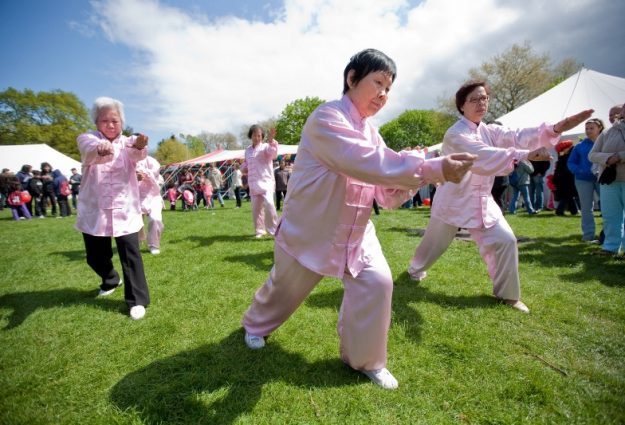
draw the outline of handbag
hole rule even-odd
[[[605,168],[601,174],[598,181],[600,184],[604,184],[608,185],[615,181],[616,175],[616,165],[614,164]]]

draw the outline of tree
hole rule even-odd
[[[78,135],[94,127],[86,107],[73,93],[58,90],[49,92],[37,92],[27,89],[20,91],[13,88],[9,88],[0,93],[0,144],[6,145],[11,144],[34,144],[45,143],[63,153],[76,159],[80,159],[76,139]]]
[[[401,150],[407,147],[426,146],[430,146],[441,143],[445,132],[456,120],[455,116],[440,112],[429,110],[407,110],[398,117],[384,124],[379,130],[387,145],[391,148],[397,151]]]
[[[190,156],[186,145],[176,139],[173,134],[169,139],[165,139],[158,143],[158,147],[153,156],[163,165],[169,164],[193,158]]]
[[[280,115],[276,124],[276,137],[280,143],[288,145],[296,145],[299,143],[302,129],[309,115],[320,105],[326,101],[316,97],[307,97],[303,99],[298,99],[287,105]]]
[[[566,59],[552,68],[551,60],[547,54],[540,55],[534,52],[529,42],[525,42],[522,46],[515,44],[502,53],[493,57],[490,61],[482,63],[481,67],[469,69],[469,79],[487,81],[491,89],[489,112],[484,121],[492,120],[513,110],[541,94],[574,73],[581,65],[571,59]],[[442,110],[449,111],[456,111],[454,99],[439,100],[439,105]]]
[[[202,143],[204,147],[204,152],[211,152],[218,149],[235,149],[240,148],[235,135],[229,132],[223,133],[217,133],[201,132],[197,137]]]

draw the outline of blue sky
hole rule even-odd
[[[173,134],[189,134],[231,132],[238,136],[246,126],[278,115],[287,103],[308,95],[330,100],[340,96],[342,70],[350,56],[363,48],[375,46],[396,60],[399,73],[386,108],[376,117],[378,126],[407,109],[436,107],[437,98],[451,95],[466,77],[468,71],[514,44],[530,41],[537,52],[550,54],[556,61],[570,57],[599,72],[625,77],[624,30],[625,2],[598,0],[474,0],[470,1],[444,0],[413,1],[395,0],[300,0],[242,1],[106,0],[0,1],[0,47],[5,59],[0,74],[0,91],[10,87],[40,91],[58,89],[75,93],[88,107],[97,96],[106,95],[120,99],[126,106],[127,125],[150,136],[152,149],[159,140]]]

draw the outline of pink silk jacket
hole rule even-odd
[[[139,150],[132,147],[136,136],[127,137],[122,135],[110,142],[98,131],[81,134],[77,139],[82,165],[81,199],[78,205],[78,213],[75,228],[80,231],[95,236],[102,236],[117,237],[137,232],[142,228],[143,223],[140,206],[140,199],[138,183],[136,176],[136,163],[147,156],[147,148]],[[112,143],[114,150],[113,154],[102,156],[98,156],[97,147],[104,143]]]
[[[305,267],[319,274],[342,278],[347,269],[354,278],[380,249],[373,225],[369,219],[374,198],[382,207],[391,208],[401,205],[406,199],[414,194],[413,190],[426,183],[443,181],[441,159],[425,160],[423,154],[415,151],[395,152],[387,147],[376,129],[367,120],[362,118],[348,97],[344,95],[341,100],[329,102],[318,107],[308,119],[303,129],[295,163],[291,177],[284,210],[276,237],[276,243]]]
[[[149,214],[153,208],[164,208],[164,203],[161,194],[161,187],[164,182],[163,178],[160,173],[160,164],[154,157],[148,156],[137,163],[137,170],[146,174],[146,176],[143,180],[139,182],[139,188],[142,212]]]
[[[273,140],[269,143],[260,143],[255,149],[252,145],[245,149],[245,161],[242,168],[247,170],[249,190],[251,195],[259,195],[267,193],[273,193],[275,190],[275,181],[273,169],[273,160],[277,158],[278,145],[277,141]]]
[[[478,157],[470,171],[466,174],[460,183],[447,182],[437,189],[432,208],[432,216],[450,225],[468,229],[492,227],[499,219],[503,218],[503,214],[491,195],[491,191],[495,176],[504,176],[512,172],[515,160],[526,159],[530,151],[543,147],[551,148],[559,141],[559,134],[553,132],[552,125],[544,124],[535,128],[513,130],[497,125],[476,124],[463,117],[445,133],[442,146],[442,155],[455,153],[468,152]]]

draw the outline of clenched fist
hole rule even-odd
[[[148,138],[147,136],[142,134],[138,134],[136,137],[133,147],[140,150],[146,147],[148,143]]]
[[[472,166],[475,159],[477,159],[478,156],[467,153],[456,153],[443,157],[442,169],[445,180],[455,183],[459,183]]]

